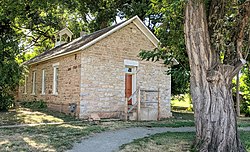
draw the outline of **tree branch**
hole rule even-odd
[[[246,61],[242,54],[242,52],[244,36],[245,33],[244,32],[245,29],[249,23],[250,9],[250,0],[248,0],[242,4],[242,21],[241,19],[238,25],[239,25],[239,31],[236,42],[237,48],[236,47],[237,55],[237,61],[238,62],[234,63],[234,69],[231,74],[231,77],[234,77],[241,69],[244,64],[246,64]]]
[[[233,70],[230,75],[230,78],[233,78],[241,69],[244,64],[246,64],[246,60],[245,59],[241,59],[237,62],[236,63]]]
[[[245,14],[242,14],[243,17],[239,24],[239,31],[237,39],[237,58],[242,59],[243,59],[242,51],[244,36],[244,30],[247,25],[248,25],[250,13],[250,1],[248,0],[242,5],[243,13]]]

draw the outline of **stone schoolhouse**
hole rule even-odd
[[[28,67],[29,72],[25,77],[25,81],[24,85],[20,86],[17,98],[22,101],[41,100],[45,101],[50,109],[66,113],[74,112],[77,117],[85,119],[94,114],[101,118],[124,118],[128,108],[132,109],[128,112],[133,112],[132,107],[140,108],[139,112],[135,113],[137,118],[140,114],[140,120],[146,120],[164,118],[171,116],[170,106],[171,86],[171,81],[170,76],[165,73],[168,67],[159,62],[142,61],[138,55],[141,50],[151,50],[157,47],[159,42],[158,40],[136,15],[135,17],[113,26],[100,30],[88,35],[83,35],[71,41],[72,33],[67,27],[58,33],[57,41],[55,47],[33,58],[25,63]],[[140,107],[138,107],[138,101],[140,101]]]

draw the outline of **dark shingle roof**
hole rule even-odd
[[[125,22],[122,22],[113,26],[102,29],[91,34],[80,37],[68,43],[58,46],[46,51],[24,63],[26,65],[37,62],[41,61],[46,58],[46,59],[49,58],[59,55],[75,50],[88,43],[99,37],[104,34],[108,32],[116,27],[120,25]]]

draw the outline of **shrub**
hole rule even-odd
[[[21,106],[27,108],[36,109],[40,109],[47,108],[47,106],[46,102],[45,102],[42,100],[36,100],[32,101],[29,101],[21,102]]]
[[[250,106],[248,106],[246,112],[245,110],[245,115],[246,117],[250,117]]]
[[[8,94],[6,94],[0,93],[0,111],[8,111],[9,108],[13,105],[14,101],[14,100],[13,96],[12,96]]]
[[[244,113],[246,117],[247,115],[249,118],[250,114],[250,102],[244,100],[244,102],[243,100],[240,106],[240,109],[241,113]]]

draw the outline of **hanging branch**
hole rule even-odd
[[[237,49],[236,47],[237,54],[236,58],[239,60],[234,64],[234,69],[231,74],[231,77],[234,77],[240,70],[245,63],[246,65],[246,61],[242,54],[243,43],[244,37],[244,31],[247,26],[249,26],[250,9],[250,1],[248,0],[242,6],[242,13],[243,11],[242,17],[242,21],[241,19],[238,25],[239,29],[239,31],[238,36],[236,41]]]

